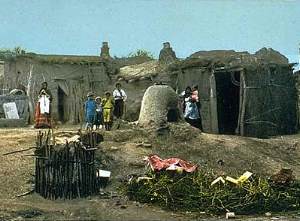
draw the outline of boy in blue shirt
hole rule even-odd
[[[96,103],[94,99],[94,94],[91,92],[89,92],[87,96],[88,98],[88,99],[85,103],[85,114],[86,124],[85,129],[93,129],[93,126],[96,113]]]

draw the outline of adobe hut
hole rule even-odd
[[[148,88],[145,93],[143,97],[138,123],[141,127],[161,126],[169,122],[176,122],[180,120],[181,116],[180,111],[178,107],[178,96],[172,88],[166,85],[153,85]]]
[[[170,66],[169,71],[170,75],[175,77],[174,86],[178,91],[182,91],[186,86],[198,84],[201,103],[201,113],[204,132],[227,134],[239,134],[243,136],[247,136],[264,137],[274,135],[295,133],[297,130],[297,96],[292,69],[286,58],[277,52],[271,49],[262,49],[253,55],[247,52],[221,51],[197,52],[186,59]]]
[[[33,118],[34,109],[34,105],[37,99],[38,93],[41,87],[41,83],[45,81],[48,83],[48,87],[53,95],[52,112],[54,119],[63,122],[68,122],[77,123],[82,121],[83,113],[83,105],[86,93],[91,90],[97,91],[96,84],[100,86],[106,85],[110,80],[104,64],[99,57],[83,57],[69,56],[66,58],[62,56],[32,55],[18,56],[15,60],[10,61],[5,67],[5,71],[4,86],[11,89],[22,87],[26,88],[26,92],[29,97],[29,104],[30,114]]]
[[[103,96],[105,91],[109,90],[113,90],[116,81],[116,77],[119,71],[119,68],[128,64],[135,64],[144,62],[150,59],[144,58],[112,59],[109,54],[108,42],[104,42],[101,49],[101,56],[81,56],[59,55],[50,55],[28,54],[21,55],[5,60],[4,71],[4,88],[9,90],[17,88],[24,88],[29,98],[30,122],[33,122],[34,110],[34,105],[36,102],[38,93],[42,82],[46,81],[53,96],[52,109],[52,114],[54,121],[59,121],[63,123],[79,123],[84,121],[83,105],[86,98],[86,94],[92,90],[96,95]],[[127,81],[121,84],[127,93]],[[133,101],[129,93],[128,105]]]
[[[107,90],[113,90],[115,83],[120,82],[128,96],[125,116],[126,120],[137,120],[140,112],[142,98],[147,88],[157,82],[162,82],[172,88],[179,93],[189,86],[198,85],[202,107],[201,111],[203,128],[204,132],[264,137],[272,135],[294,133],[298,129],[297,118],[297,95],[294,78],[292,73],[293,65],[288,63],[288,59],[276,51],[264,48],[252,55],[247,52],[223,51],[200,51],[185,59],[177,59],[175,53],[167,41],[160,53],[159,60],[154,60],[147,57],[121,58],[110,58],[108,44],[104,41],[101,51],[101,56],[65,56],[26,54],[20,55],[4,62],[4,81],[3,85],[5,89],[24,88],[29,99],[31,121],[33,117],[33,106],[42,82],[46,80],[54,97],[52,105],[52,111],[54,120],[73,123],[79,123],[83,121],[83,105],[87,92],[92,91],[101,96]]]
[[[4,94],[3,93],[2,88],[3,90],[3,82],[4,78],[3,80],[4,76],[4,61],[0,60],[0,95]]]
[[[299,116],[300,112],[300,70],[296,71],[295,70],[294,75],[296,83],[297,94],[298,100],[297,113],[298,111],[298,127],[300,124],[300,120]]]

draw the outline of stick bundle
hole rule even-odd
[[[94,159],[95,159],[96,142],[94,142],[96,134],[92,133],[88,136],[90,140],[89,143],[91,145],[86,146],[81,141],[67,142],[63,144],[53,144],[53,136],[50,131],[44,133],[40,132],[38,133],[36,142],[37,146],[35,153],[36,157],[35,172],[36,170],[35,187],[35,191],[46,198],[53,199],[61,198],[70,199],[80,197],[85,197],[93,194],[97,192],[96,179],[96,172]]]

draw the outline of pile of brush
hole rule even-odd
[[[254,175],[242,183],[235,184],[230,182],[219,182],[213,185],[212,182],[216,177],[212,172],[196,171],[192,173],[179,173],[175,171],[163,171],[157,172],[149,171],[145,176],[132,178],[124,185],[122,189],[130,199],[144,203],[150,203],[155,204],[164,208],[176,211],[180,211],[203,212],[217,214],[230,211],[241,214],[255,214],[267,212],[278,212],[295,210],[300,209],[300,182],[292,181],[284,184],[275,182],[271,179],[260,177]]]

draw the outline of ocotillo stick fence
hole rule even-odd
[[[51,131],[45,132],[40,131],[37,135],[37,147],[35,153],[36,158],[35,171],[36,171],[35,178],[35,191],[44,197],[51,199],[64,198],[68,199],[88,196],[97,192],[95,160],[95,151],[97,148],[97,138],[100,135],[93,132],[76,137],[78,138],[70,141],[66,140],[59,144],[55,143],[55,139]]]

